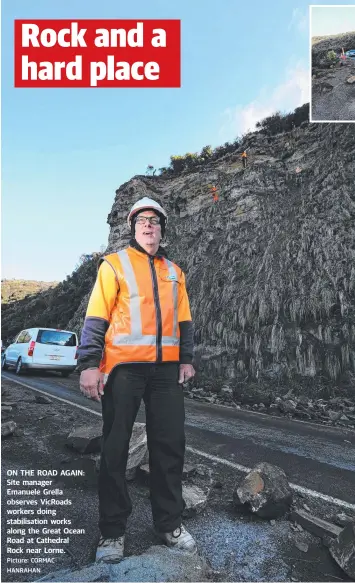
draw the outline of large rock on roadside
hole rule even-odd
[[[336,411],[330,410],[326,412],[331,422],[332,421],[334,423],[340,419],[342,415],[342,412],[340,411]]]
[[[51,399],[43,395],[36,395],[35,398],[35,402],[39,404],[52,404],[53,402]]]
[[[66,446],[75,450],[82,454],[97,453],[101,450],[102,423],[98,424],[81,426],[74,429],[68,436],[66,442]]]
[[[211,489],[203,489],[195,485],[191,484],[183,484],[182,489],[183,498],[186,506],[183,512],[183,518],[189,518],[200,512],[206,508],[209,496]]]
[[[197,555],[182,552],[175,549],[170,549],[164,546],[152,546],[143,555],[127,557],[118,564],[109,565],[94,563],[78,570],[67,569],[53,572],[37,581],[68,582],[92,582],[96,581],[129,582],[133,581],[148,582],[154,581],[163,582],[183,581],[187,583],[192,582],[208,581],[212,579],[212,571],[205,561]]]
[[[296,410],[297,404],[296,402],[290,399],[285,399],[287,400],[282,401],[280,405],[280,409],[285,413],[292,413]]]
[[[233,389],[229,387],[225,387],[223,386],[220,391],[219,396],[221,398],[225,401],[230,402],[233,400]]]
[[[17,426],[15,422],[12,420],[6,422],[1,424],[1,436],[2,438],[7,437],[13,435],[14,432]]]
[[[292,491],[289,485],[285,472],[279,467],[263,462],[261,462],[244,478],[236,486],[233,493],[234,503],[238,506],[243,505],[247,505],[251,511],[261,517],[270,519],[279,517],[283,515],[288,511],[292,501]]]
[[[346,574],[355,582],[355,521],[352,521],[342,530],[338,536],[330,545],[329,550],[332,556]]]

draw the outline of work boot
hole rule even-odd
[[[157,531],[157,535],[164,541],[167,546],[179,549],[193,554],[197,552],[197,548],[196,543],[192,536],[187,531],[183,525],[179,526],[181,527],[176,528],[173,532],[169,532],[165,533]]]
[[[96,562],[111,563],[116,563],[120,562],[123,558],[124,550],[124,536],[116,538],[104,538],[101,536],[98,543],[96,554]]]

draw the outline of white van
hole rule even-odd
[[[15,367],[15,371],[18,375],[23,373],[25,369],[38,369],[54,371],[59,371],[65,377],[69,376],[75,369],[77,364],[77,355],[78,341],[77,336],[74,332],[63,330],[47,328],[30,328],[20,332],[14,340],[6,349],[2,356],[2,369],[6,371],[9,366]]]

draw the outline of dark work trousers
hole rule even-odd
[[[243,168],[246,168],[247,164],[247,158],[243,157],[242,160],[243,164]]]
[[[133,509],[127,487],[125,475],[130,439],[133,425],[143,396],[146,412],[146,426],[149,455],[150,477],[150,496],[154,526],[160,532],[171,532],[180,526],[184,503],[182,495],[182,477],[185,448],[184,422],[185,418],[183,388],[178,382],[179,363],[164,363],[160,364],[139,364],[119,365],[111,374],[106,385],[102,399],[103,429],[103,437],[99,478],[99,526],[103,538],[117,538],[125,533],[127,519]]]

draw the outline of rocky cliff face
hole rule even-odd
[[[253,390],[262,392],[294,387],[314,395],[342,387],[354,393],[355,367],[355,198],[354,187],[355,165],[355,126],[351,124],[304,124],[291,132],[269,136],[264,133],[248,134],[243,143],[249,154],[247,170],[243,171],[239,151],[180,175],[153,177],[136,176],[118,189],[108,220],[110,231],[107,253],[120,249],[128,243],[130,235],[126,223],[127,212],[136,200],[145,195],[158,200],[170,215],[165,244],[170,257],[185,270],[195,329],[195,361],[198,372],[196,383],[205,387],[226,385],[248,393]],[[87,292],[66,328],[80,330],[88,298]],[[219,201],[214,203],[209,187],[212,183],[218,187]]]
[[[201,382],[215,384],[237,383],[274,389],[276,385],[302,384],[317,387],[341,383],[350,386],[355,377],[355,198],[354,187],[355,165],[355,127],[351,125],[304,124],[292,132],[269,137],[261,133],[250,134],[244,144],[249,153],[248,168],[244,171],[237,153],[192,172],[169,178],[136,176],[118,189],[108,221],[111,228],[107,252],[112,252],[127,245],[129,235],[125,220],[130,207],[139,197],[148,196],[159,201],[169,212],[169,221],[165,243],[169,256],[185,270],[195,328],[196,362]],[[220,200],[214,204],[208,184],[217,185]]]

